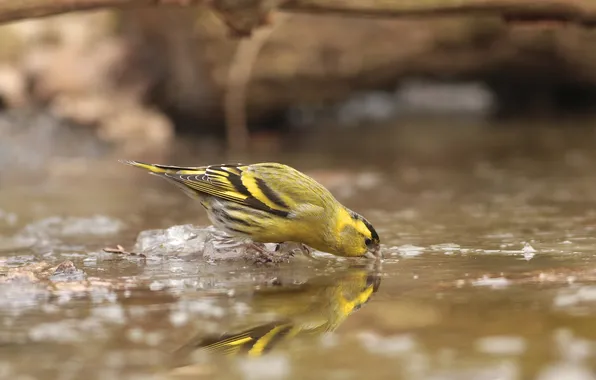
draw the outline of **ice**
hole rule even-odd
[[[200,253],[204,251],[206,242],[217,232],[212,226],[205,228],[199,228],[190,224],[173,226],[166,229],[159,229],[142,231],[138,236],[133,251],[147,255],[188,255]]]
[[[483,277],[472,282],[473,286],[487,286],[493,288],[503,288],[509,285],[510,283],[511,282],[507,279],[503,277],[499,277],[491,278],[487,276],[483,276]]]
[[[530,244],[526,242],[523,247],[522,250],[523,253],[535,253],[536,251]]]
[[[425,251],[425,248],[423,247],[406,244],[407,245],[397,246],[391,247],[386,250],[386,255],[389,256],[403,256],[401,257],[417,256],[421,254]]]
[[[436,251],[444,251],[445,253],[453,251],[460,251],[461,249],[460,245],[453,243],[443,243],[441,244],[432,245],[431,244],[430,249]]]
[[[147,230],[140,233],[132,251],[151,257],[176,256],[180,257],[189,256],[198,256],[208,260],[237,260],[258,257],[258,251],[249,245],[247,241],[234,240],[212,226],[204,227],[198,227],[190,224],[173,226],[166,229]],[[299,252],[299,247],[291,242],[282,244],[266,243],[263,248],[271,253],[272,257],[289,258],[291,253]]]

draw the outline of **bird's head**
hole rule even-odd
[[[362,216],[350,210],[346,209],[346,214],[340,216],[340,220],[338,225],[339,233],[339,254],[342,256],[356,257],[365,256],[371,258],[381,258],[380,245],[380,240],[379,236],[371,224]]]

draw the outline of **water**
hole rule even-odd
[[[116,162],[117,157],[81,161],[32,176],[13,174],[0,188],[0,378],[47,379],[188,379],[192,378],[251,379],[353,378],[440,379],[594,379],[596,338],[596,261],[593,254],[596,237],[596,152],[593,148],[596,132],[584,120],[583,126],[459,125],[452,123],[405,124],[398,128],[369,128],[294,137],[279,143],[278,149],[241,159],[246,162],[266,160],[284,161],[310,173],[330,188],[342,202],[366,216],[380,233],[386,258],[379,266],[360,260],[319,258],[267,264],[245,261],[217,261],[190,254],[159,255],[155,250],[144,256],[104,252],[101,248],[119,245],[132,252],[139,232],[189,224],[206,227],[207,219],[200,207],[167,183]],[[173,164],[212,163],[238,159],[187,141],[180,152],[166,161]],[[252,333],[235,339],[231,356],[200,348],[223,334],[235,334],[248,330]],[[257,343],[245,337],[269,337]]]

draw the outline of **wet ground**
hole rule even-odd
[[[163,254],[134,255],[103,252],[102,247],[119,245],[131,252],[139,231],[188,224],[205,227],[207,220],[201,209],[176,189],[143,172],[117,163],[116,158],[144,159],[140,157],[48,160],[52,169],[5,170],[0,177],[0,378],[21,379],[304,379],[526,379],[595,379],[596,363],[596,149],[596,127],[570,125],[535,128],[521,122],[517,125],[493,125],[445,123],[407,123],[399,128],[351,129],[290,138],[276,149],[241,161],[276,160],[296,166],[325,183],[345,204],[365,215],[378,228],[386,258],[379,266],[361,260],[301,259],[274,265],[206,260],[197,255]],[[234,161],[239,157],[224,157],[214,145],[186,141],[167,164],[198,164]],[[232,336],[219,350],[201,348],[225,334]]]

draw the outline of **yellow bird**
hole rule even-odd
[[[340,256],[380,258],[380,241],[379,236],[373,227],[365,218],[342,205],[327,189],[312,178],[289,166],[277,163],[260,163],[248,165],[238,164],[228,164],[191,167],[170,166],[122,160],[120,162],[147,170],[152,174],[162,177],[182,190],[191,197],[200,200],[214,226],[232,237],[251,241],[255,243],[274,243],[293,242],[300,243],[318,250]]]

